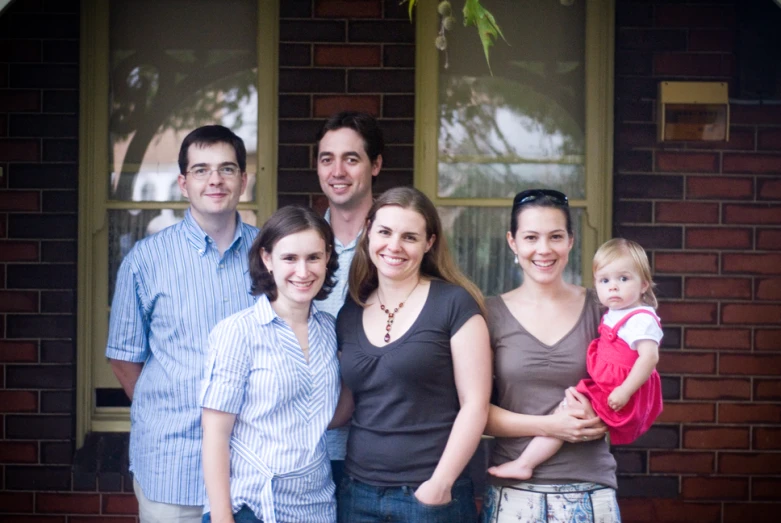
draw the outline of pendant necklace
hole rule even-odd
[[[395,314],[400,310],[420,283],[420,279],[419,278],[415,285],[404,300],[400,302],[398,306],[394,308],[392,312],[389,308],[384,305],[380,297],[379,288],[377,292],[377,297],[380,304],[380,309],[387,314],[387,321],[385,329],[386,333],[383,339],[385,343],[389,343],[391,339],[390,333],[394,319]]]

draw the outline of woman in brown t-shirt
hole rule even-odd
[[[597,523],[619,523],[620,516],[616,499],[616,465],[604,437],[607,428],[595,415],[587,399],[572,387],[586,376],[586,347],[596,336],[600,316],[599,305],[592,291],[566,282],[563,277],[574,238],[567,197],[558,191],[535,189],[519,193],[514,200],[508,242],[525,276],[521,286],[503,295],[487,299],[489,332],[494,355],[496,405],[491,405],[486,432],[496,437],[490,464],[496,466],[516,459],[534,436],[551,436],[565,441],[561,450],[550,459],[536,467],[531,478],[525,481],[490,476],[483,507],[482,522],[489,523],[523,520],[555,522],[586,521]],[[557,408],[566,395],[566,406]]]

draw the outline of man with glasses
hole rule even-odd
[[[209,125],[194,130],[185,138],[180,148],[178,185],[190,204],[182,221],[138,242],[123,260],[118,275],[112,306],[106,355],[118,380],[131,401],[130,465],[142,523],[183,522],[201,522],[205,480],[202,475],[200,411],[198,397],[209,331],[221,320],[253,304],[248,273],[248,251],[259,229],[242,222],[237,212],[239,199],[247,184],[246,151],[243,140],[221,125]]]
[[[339,268],[336,275],[337,283],[326,300],[316,302],[317,309],[337,315],[346,298],[348,277],[358,238],[365,224],[368,212],[373,202],[372,185],[381,169],[384,144],[383,135],[374,117],[365,113],[346,111],[330,116],[317,136],[316,164],[320,187],[330,203],[324,219],[330,223],[335,235],[335,252],[339,260]],[[343,473],[349,427],[340,427],[327,432],[327,442],[334,480],[338,489]]]

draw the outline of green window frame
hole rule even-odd
[[[575,234],[581,234],[581,260],[590,260],[599,245],[612,236],[613,107],[615,0],[588,0],[585,9],[585,165],[585,198],[569,200],[571,208],[582,210],[583,228]],[[437,207],[442,208],[461,206],[510,209],[513,198],[442,198],[438,196],[439,62],[441,53],[433,46],[439,30],[437,2],[418,2],[415,14],[417,18],[416,35],[416,87],[414,171],[414,185],[428,195]],[[590,264],[582,263],[582,285],[589,286],[593,280]],[[476,36],[474,46],[479,46],[480,42]],[[495,45],[507,45],[500,40]],[[490,231],[503,235],[505,231]],[[499,23],[511,24],[512,20],[503,22]]]
[[[78,284],[77,327],[77,445],[81,445],[87,432],[129,432],[129,407],[96,407],[94,385],[99,372],[104,379],[111,370],[104,356],[108,330],[109,262],[108,214],[109,210],[152,209],[186,209],[187,201],[169,202],[140,202],[111,200],[108,195],[109,149],[109,2],[101,0],[82,1],[80,42],[81,48],[80,108]],[[272,0],[257,0],[257,76],[258,110],[257,145],[257,176],[254,191],[254,202],[241,202],[238,209],[256,212],[260,224],[275,210],[277,199],[277,99],[279,2]]]

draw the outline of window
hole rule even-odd
[[[272,213],[276,200],[276,64],[278,3],[270,0],[112,0],[83,2],[81,112],[78,348],[79,352],[78,441],[88,432],[129,430],[127,401],[104,357],[111,297],[119,264],[136,241],[181,220],[187,205],[177,187],[179,145],[188,132],[202,124],[223,123],[244,139],[247,148],[249,181],[239,207],[243,220],[255,224]]]
[[[513,195],[522,190],[541,186],[564,191],[569,197],[577,237],[566,275],[571,282],[590,284],[590,264],[581,261],[590,259],[598,244],[610,237],[612,154],[613,4],[611,0],[566,2],[539,0],[531,2],[494,2],[490,6],[510,45],[500,41],[491,49],[491,76],[475,28],[458,25],[447,34],[447,53],[440,53],[433,44],[440,26],[435,2],[418,2],[417,55],[415,184],[436,203],[457,262],[488,296],[502,293],[520,284],[520,276],[505,239]]]

